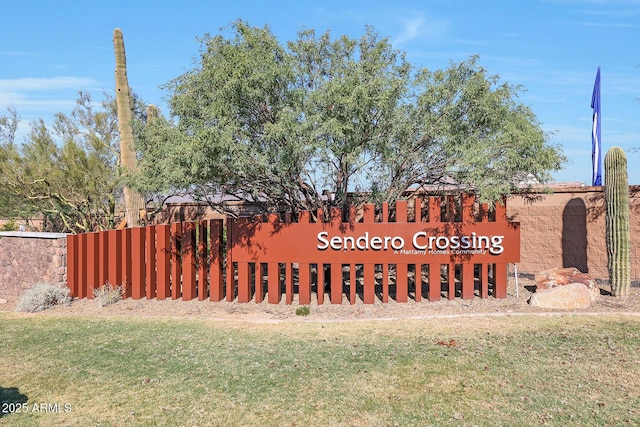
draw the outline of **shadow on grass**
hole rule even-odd
[[[27,395],[21,393],[17,387],[13,387],[7,388],[0,386],[0,418],[6,416],[15,411],[19,409],[22,405],[27,403],[28,399]]]

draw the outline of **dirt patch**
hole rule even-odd
[[[138,317],[199,318],[259,322],[306,321],[342,321],[376,319],[400,319],[442,317],[457,315],[483,315],[487,316],[516,314],[587,313],[628,313],[640,315],[640,287],[633,285],[629,297],[623,300],[610,296],[609,287],[605,285],[601,286],[601,297],[587,309],[577,310],[556,310],[542,309],[529,305],[528,301],[535,288],[535,283],[528,277],[519,277],[516,283],[515,277],[509,277],[508,297],[504,299],[487,298],[483,299],[477,297],[472,300],[463,299],[432,301],[424,299],[419,303],[411,299],[406,303],[398,303],[390,299],[390,303],[383,303],[378,299],[372,304],[364,304],[359,299],[352,305],[345,296],[341,304],[330,304],[329,295],[325,295],[325,304],[318,305],[313,294],[308,317],[296,315],[296,309],[301,306],[296,299],[290,304],[286,304],[284,299],[278,304],[248,302],[250,303],[198,301],[143,299],[139,300],[127,299],[105,307],[99,307],[93,300],[85,299],[74,300],[69,306],[54,308],[41,313],[48,315],[130,316]],[[14,312],[17,298],[9,296],[0,296],[7,301],[0,305],[0,312]]]

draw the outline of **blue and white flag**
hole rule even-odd
[[[600,94],[600,67],[598,67],[592,96],[591,108],[593,109],[592,134],[592,165],[593,169],[592,178],[592,186],[602,186],[602,169],[601,146],[601,117]]]

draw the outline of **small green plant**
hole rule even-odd
[[[25,292],[19,299],[16,306],[16,311],[23,312],[37,312],[45,310],[58,305],[67,305],[71,302],[70,292],[68,288],[58,285],[43,283],[37,283],[30,289]]]
[[[296,315],[299,316],[306,316],[310,314],[310,307],[308,306],[301,306],[296,309]]]
[[[1,227],[0,226],[0,231],[18,231],[19,227],[18,226],[14,220],[10,220],[6,223]]]
[[[107,282],[101,287],[93,290],[94,301],[99,307],[103,307],[117,302],[121,300],[124,296],[124,286],[114,286]]]

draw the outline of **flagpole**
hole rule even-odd
[[[600,93],[600,66],[598,66],[592,95],[591,108],[593,109],[592,124],[592,186],[602,186],[602,167],[601,144],[601,116]]]

